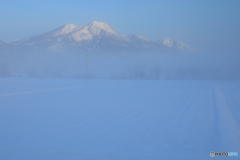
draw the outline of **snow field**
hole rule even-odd
[[[79,159],[94,160],[118,160],[126,159],[133,160],[184,159],[212,159],[209,155],[210,151],[221,152],[240,152],[239,148],[240,140],[240,120],[239,116],[240,110],[240,81],[202,81],[180,80],[84,80],[58,79],[0,79],[0,159],[19,160],[35,159],[40,160],[75,160]],[[229,157],[215,157],[221,159],[225,159]],[[230,157],[236,159],[240,157]]]

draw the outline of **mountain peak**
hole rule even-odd
[[[90,22],[87,26],[92,27],[90,26],[100,27],[109,26],[105,23],[96,21],[94,21]]]
[[[183,50],[187,51],[185,50],[190,51],[194,51],[195,49],[187,45],[182,42],[169,38],[164,38],[166,39],[160,40],[155,41],[155,42],[163,45],[169,48],[176,48],[174,49],[185,51]]]
[[[57,30],[54,34],[54,36],[64,35],[65,34],[71,33],[76,27],[77,29],[77,26],[73,24],[67,24],[59,28],[59,30]]]
[[[73,29],[77,27],[76,25],[70,23],[65,25],[64,24],[64,28],[69,29]]]
[[[162,45],[168,46],[166,47],[172,48],[177,45],[178,41],[175,40],[170,38],[165,38],[162,43],[164,44]]]
[[[90,27],[88,28],[92,30],[98,29],[102,29],[108,32],[115,33],[117,33],[111,29],[107,24],[102,22],[93,21],[91,22],[86,26]]]

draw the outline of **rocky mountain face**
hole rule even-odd
[[[43,50],[57,52],[79,52],[88,51],[111,52],[116,52],[147,51],[151,51],[158,52],[176,50],[186,51],[190,51],[195,50],[182,42],[177,41],[169,38],[161,40],[152,41],[142,36],[134,34],[128,35],[121,35],[117,33],[105,23],[94,21],[85,26],[77,26],[73,24],[68,24],[49,32],[39,35],[15,41],[9,44],[15,47],[20,49],[29,50]]]

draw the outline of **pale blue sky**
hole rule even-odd
[[[208,50],[225,49],[230,48],[236,50],[240,49],[240,0],[195,0],[134,0],[101,0],[97,1],[91,0],[33,0],[8,0],[0,2],[0,18],[1,22],[0,29],[0,40],[7,42],[40,34],[54,29],[68,23],[72,23],[79,26],[86,25],[93,20],[107,23],[111,27],[117,32],[121,34],[129,34],[134,33],[142,35],[152,40],[170,37],[184,42],[194,47],[204,50]]]

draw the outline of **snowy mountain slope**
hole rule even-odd
[[[192,51],[195,49],[187,45],[182,42],[169,38],[165,38],[167,39],[159,40],[154,41],[159,44],[161,44],[169,48],[180,50],[185,51],[183,50]]]
[[[78,28],[78,27],[72,24],[67,24],[52,31],[39,35],[32,37],[27,38],[19,40],[17,40],[11,43],[12,45],[19,46],[31,47],[40,48],[44,48],[52,46],[58,43],[66,41],[67,42],[71,41],[71,37],[69,35],[74,29]]]
[[[116,36],[116,37],[118,36],[116,32],[111,29],[107,24],[100,22],[93,21],[86,26],[80,28],[71,33],[71,36],[75,41],[80,42],[86,40],[91,40],[95,37],[93,36],[105,36],[103,35]]]
[[[193,50],[182,42],[174,41],[174,45],[175,46],[167,45],[173,42],[169,42],[166,39],[163,41],[152,41],[142,36],[134,34],[128,35],[121,35],[116,32],[105,23],[101,22],[93,21],[87,25],[82,27],[78,27],[73,24],[68,24],[49,32],[39,35],[15,41],[11,43],[13,45],[30,49],[40,50],[49,50],[57,52],[81,51],[85,51],[89,50],[94,51],[105,51],[109,52],[116,51],[151,51],[176,50]]]

